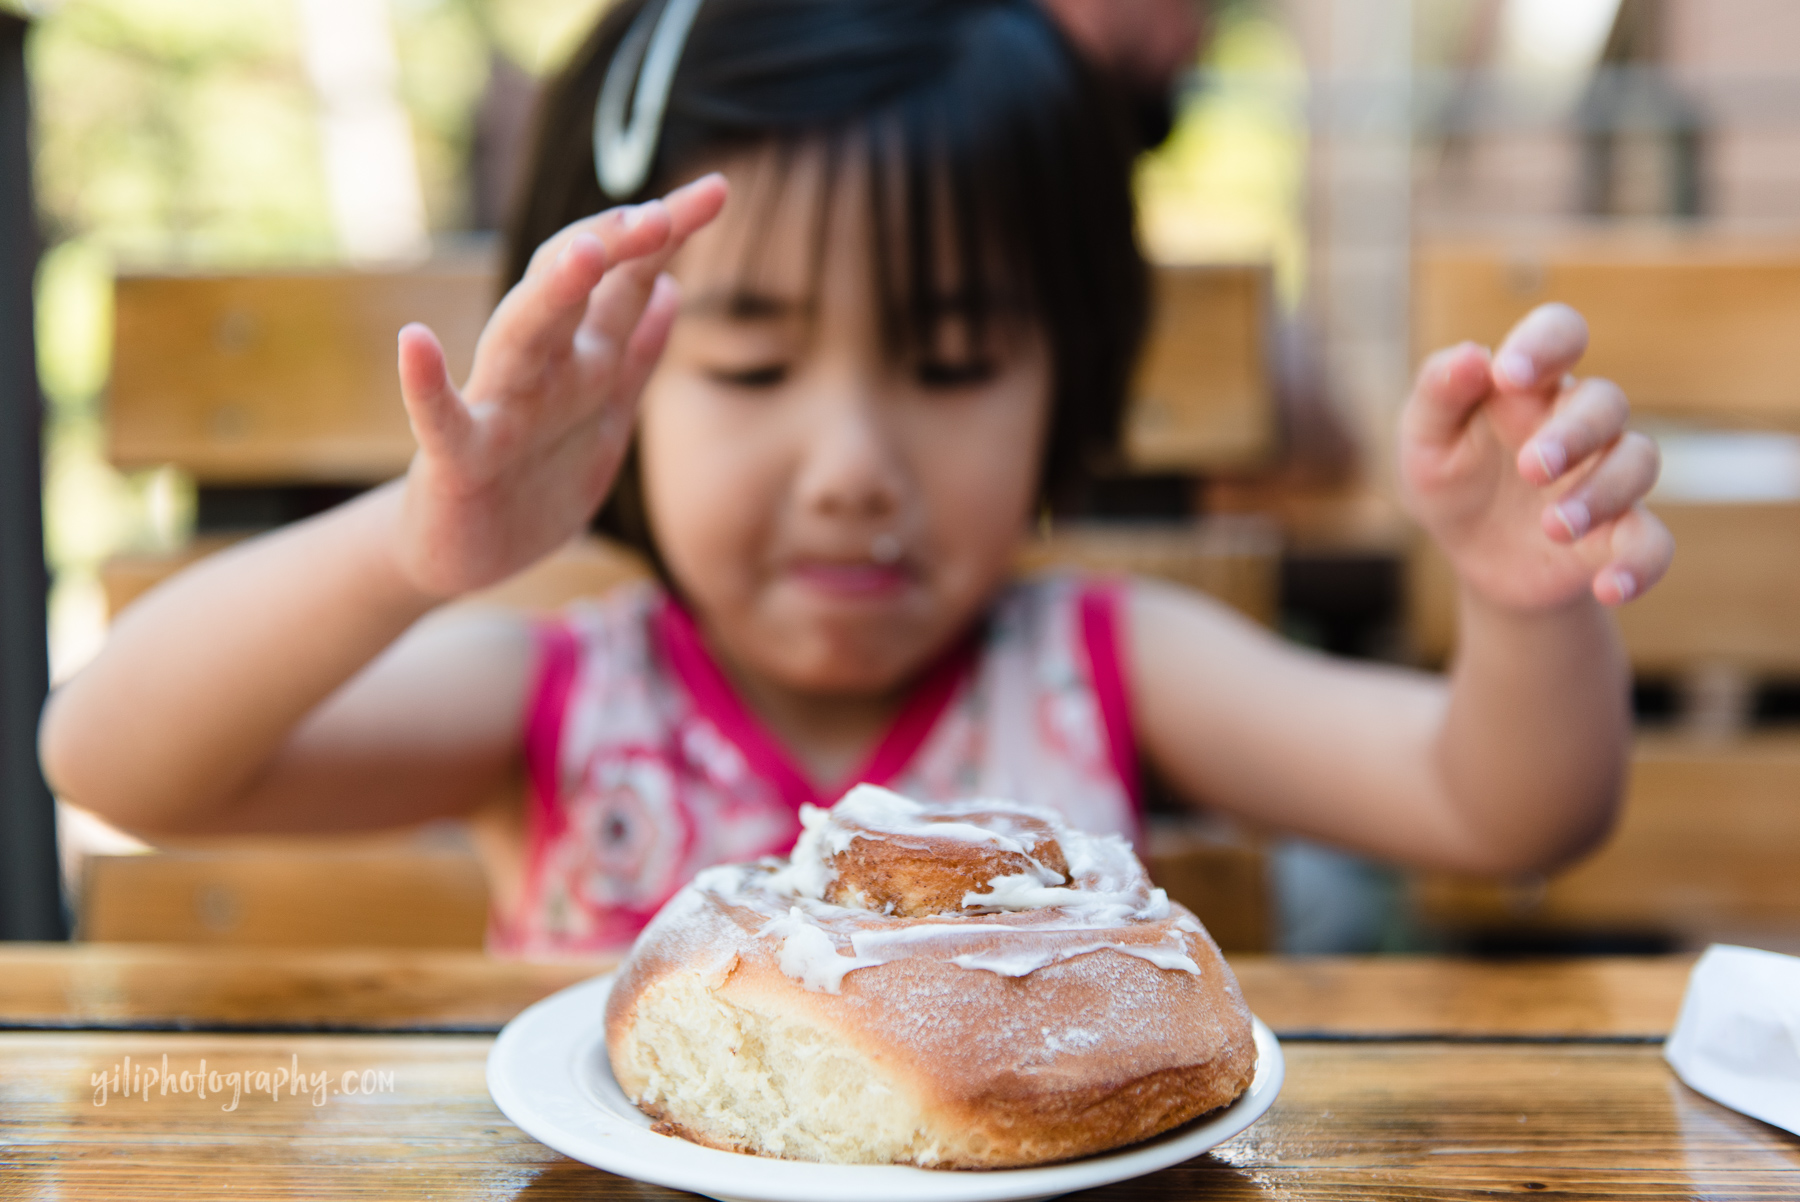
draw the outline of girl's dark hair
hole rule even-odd
[[[1090,469],[1115,454],[1128,379],[1142,335],[1147,305],[1147,272],[1134,240],[1128,116],[1114,93],[1082,62],[1035,0],[703,0],[675,74],[655,162],[638,196],[609,197],[596,180],[592,132],[596,99],[619,44],[651,0],[624,0],[614,6],[543,96],[531,162],[506,239],[506,286],[522,277],[533,250],[561,227],[612,205],[656,196],[735,151],[769,144],[787,152],[823,147],[828,189],[847,154],[863,155],[870,183],[872,244],[886,336],[895,352],[917,354],[937,345],[938,322],[964,318],[978,343],[992,323],[1021,310],[1043,330],[1052,358],[1052,410],[1039,497],[1054,512],[1078,499]],[[633,453],[595,526],[646,553],[658,567]]]

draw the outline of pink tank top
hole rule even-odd
[[[855,783],[878,783],[925,802],[994,796],[1052,807],[1077,829],[1138,838],[1140,802],[1121,643],[1121,591],[1116,585],[1053,574],[1020,582],[1004,592],[983,627],[927,670],[864,765],[840,785],[821,792],[743,704],[709,654],[690,615],[655,586],[637,585],[571,608],[538,630],[539,662],[527,709],[525,750],[530,789],[526,873],[518,911],[491,920],[489,950],[515,956],[622,951],[667,899],[698,871],[713,865],[787,853],[798,835],[801,804],[829,806]]]

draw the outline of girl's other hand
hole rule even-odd
[[[404,401],[419,447],[405,481],[397,553],[400,570],[421,592],[447,598],[496,582],[534,562],[579,532],[606,497],[629,445],[640,393],[666,341],[678,304],[678,287],[662,269],[687,237],[718,215],[728,194],[724,178],[714,173],[649,203],[606,211],[565,228],[537,249],[523,279],[505,295],[482,331],[468,381],[460,391],[450,381],[442,348],[429,328],[409,324],[399,334],[399,371]]]
[[[1494,355],[1470,343],[1439,351],[1425,361],[1401,422],[1401,471],[1409,508],[1446,551],[1463,582],[1491,601],[1511,609],[1547,610],[1568,604],[1588,592],[1604,604],[1620,605],[1647,590],[1665,573],[1674,551],[1672,535],[1642,504],[1659,472],[1659,452],[1650,437],[1625,429],[1630,406],[1620,388],[1602,379],[1578,380],[1569,373],[1587,347],[1587,326],[1579,314],[1564,304],[1547,304],[1526,315]]]

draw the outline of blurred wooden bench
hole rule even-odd
[[[1612,379],[1628,393],[1637,414],[1694,420],[1705,424],[1800,429],[1800,375],[1794,370],[1794,331],[1800,328],[1800,241],[1749,240],[1673,232],[1661,236],[1631,231],[1613,234],[1586,233],[1512,240],[1488,238],[1426,240],[1416,247],[1414,263],[1414,349],[1420,354],[1467,338],[1494,347],[1529,308],[1554,299],[1575,306],[1589,321],[1592,342],[1579,371]]]
[[[115,287],[115,348],[107,418],[109,458],[123,469],[175,465],[193,478],[203,497],[243,489],[290,490],[315,485],[367,487],[403,472],[415,448],[398,395],[394,336],[407,320],[427,321],[441,338],[456,376],[465,373],[497,287],[486,259],[466,258],[403,271],[247,275],[122,275]],[[1150,341],[1135,381],[1125,440],[1129,467],[1140,470],[1200,472],[1247,469],[1265,461],[1277,447],[1276,417],[1269,376],[1270,273],[1265,265],[1160,267],[1155,274],[1155,313]],[[203,528],[201,541],[170,554],[125,556],[102,573],[113,612],[161,578],[217,546],[226,531]]]
[[[1427,917],[1464,929],[1542,933],[1597,931],[1613,934],[1664,934],[1689,947],[1716,940],[1800,944],[1800,739],[1791,735],[1755,735],[1724,751],[1677,738],[1646,736],[1636,750],[1627,804],[1615,835],[1597,855],[1553,877],[1497,882],[1451,877],[1424,878],[1415,893]]]
[[[472,850],[454,843],[431,843],[399,833],[385,836],[307,837],[246,837],[197,840],[143,854],[90,856],[84,863],[79,893],[78,938],[88,941],[235,945],[480,948],[486,931],[488,891],[482,869]]]
[[[1772,863],[1800,864],[1800,743],[1745,731],[1754,682],[1800,673],[1800,503],[1657,502],[1652,507],[1674,533],[1678,551],[1669,575],[1650,594],[1619,612],[1620,629],[1638,677],[1673,680],[1685,699],[1683,735],[1645,740],[1638,749],[1627,809],[1616,835],[1596,857],[1554,878],[1502,885],[1451,879],[1426,879],[1419,888],[1424,915],[1443,926],[1470,928],[1663,931],[1688,941],[1779,923],[1800,938],[1800,873],[1772,870]],[[1800,244],[1636,235],[1572,236],[1515,246],[1499,240],[1426,242],[1415,255],[1415,348],[1420,352],[1467,338],[1494,346],[1527,309],[1548,299],[1581,309],[1591,328],[1591,347],[1579,370],[1618,381],[1639,415],[1718,427],[1800,430],[1800,374],[1793,370],[1794,329],[1800,329]],[[1422,541],[1410,564],[1410,626],[1416,648],[1429,663],[1448,660],[1455,642],[1455,582],[1442,557]]]
[[[1529,307],[1553,299],[1579,307],[1589,322],[1592,345],[1579,370],[1613,379],[1626,389],[1638,417],[1678,418],[1718,426],[1800,429],[1800,373],[1794,370],[1794,331],[1800,328],[1800,243],[1753,243],[1692,237],[1574,236],[1519,247],[1501,241],[1425,243],[1416,251],[1414,346],[1419,353],[1468,338],[1494,346]],[[1678,555],[1666,580],[1644,599],[1621,611],[1621,625],[1635,666],[1646,674],[1666,674],[1705,664],[1727,664],[1749,674],[1792,672],[1800,663],[1800,622],[1787,617],[1800,593],[1800,505],[1665,502],[1653,507],[1677,535]],[[1441,662],[1454,643],[1454,584],[1447,566],[1422,541],[1413,572],[1412,625],[1422,658]]]
[[[1278,449],[1277,409],[1271,380],[1272,330],[1271,270],[1265,265],[1204,265],[1156,267],[1152,284],[1153,309],[1146,347],[1133,383],[1133,402],[1127,416],[1124,443],[1126,463],[1135,470],[1205,473],[1247,471],[1269,464]]]
[[[205,512],[209,495],[368,487],[403,472],[415,448],[397,392],[394,335],[407,320],[428,322],[443,341],[455,375],[464,375],[496,290],[488,261],[472,258],[391,273],[331,272],[242,276],[122,276],[116,284],[115,348],[108,414],[108,455],[124,469],[174,465],[194,478]],[[469,854],[340,840],[257,840],[91,860],[82,895],[82,933],[89,939],[301,944],[478,946],[486,895]],[[1156,316],[1128,418],[1127,463],[1139,470],[1198,472],[1252,468],[1272,456],[1278,440],[1269,377],[1270,279],[1266,266],[1161,268],[1155,278]],[[1280,546],[1271,524],[1233,518],[1183,526],[1062,528],[1023,551],[1020,570],[1063,564],[1100,572],[1157,576],[1210,592],[1262,623],[1274,621]],[[1235,948],[1267,947],[1269,919],[1260,848],[1177,826],[1163,830],[1154,850],[1157,873]],[[467,603],[549,609],[646,574],[634,555],[585,537]],[[114,614],[164,578],[252,531],[212,527],[172,554],[117,556],[101,573]]]
[[[376,483],[404,472],[415,445],[398,395],[396,333],[408,321],[424,321],[438,333],[457,379],[466,374],[480,330],[494,302],[492,272],[483,258],[392,272],[329,272],[243,276],[125,275],[116,280],[114,354],[107,409],[108,456],[122,468],[177,465],[202,484]]]
[[[485,260],[468,259],[403,271],[210,276],[122,275],[115,287],[115,351],[108,415],[109,455],[123,468],[176,464],[204,484],[377,481],[403,472],[414,447],[396,387],[395,334],[406,321],[424,321],[439,334],[457,379],[466,373],[479,332],[494,302],[496,283]],[[1130,465],[1146,469],[1198,471],[1255,466],[1274,452],[1277,431],[1268,375],[1270,279],[1267,266],[1220,265],[1158,268],[1154,281],[1156,305],[1149,345],[1135,383],[1126,441]]]
[[[1269,952],[1275,947],[1276,917],[1267,853],[1264,841],[1230,824],[1199,817],[1174,817],[1154,815],[1147,827],[1144,859],[1151,878],[1173,900],[1193,911],[1225,952]]]

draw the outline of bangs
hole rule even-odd
[[[734,317],[760,317],[769,301],[766,285],[775,240],[759,236],[785,214],[804,206],[805,254],[802,295],[792,298],[809,317],[818,315],[832,221],[845,219],[843,188],[859,194],[848,199],[863,206],[862,253],[867,254],[884,351],[895,361],[929,359],[953,343],[975,357],[985,357],[992,333],[1010,334],[1045,317],[1030,268],[1028,240],[1004,219],[1011,203],[997,172],[980,170],[980,155],[957,154],[937,113],[889,113],[861,125],[778,142],[753,153],[763,161],[739,176],[732,221],[744,230],[725,306]]]

